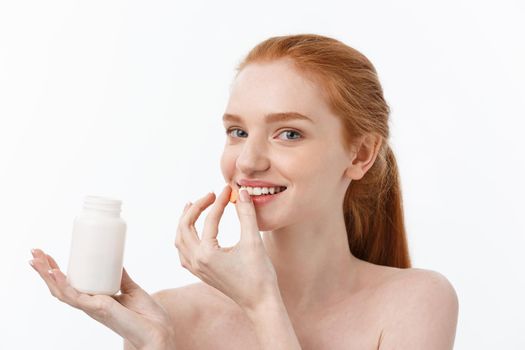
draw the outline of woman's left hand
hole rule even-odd
[[[215,201],[215,194],[209,193],[193,204],[189,203],[185,207],[180,219],[175,242],[182,266],[198,277],[207,284],[214,287],[229,297],[241,307],[246,310],[253,309],[266,299],[275,296],[279,291],[276,272],[266,251],[257,224],[255,208],[250,196],[246,191],[248,202],[242,201],[240,193],[235,205],[241,228],[241,235],[240,240],[235,246],[224,248],[219,246],[217,238],[219,223],[225,208],[229,201],[231,189],[228,184],[222,192],[206,217],[201,240],[194,226],[201,213],[211,204]]]

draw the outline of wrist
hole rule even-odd
[[[284,302],[281,297],[280,293],[270,296],[263,300],[252,308],[245,309],[245,313],[250,321],[255,332],[261,349],[296,349],[300,350],[301,346],[298,339],[288,314]]]
[[[261,317],[266,314],[270,313],[279,312],[285,310],[285,307],[279,291],[278,290],[269,294],[265,297],[259,300],[254,304],[248,307],[244,307],[243,309],[246,314],[251,321],[255,321],[256,319]]]
[[[171,350],[175,349],[175,338],[173,332],[170,330],[166,330],[162,332],[151,337],[149,342],[140,348],[139,350]]]

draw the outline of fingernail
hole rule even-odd
[[[29,264],[33,267],[34,267],[34,261],[33,260],[29,260]]]
[[[53,275],[54,275],[54,273],[52,269],[50,269],[49,271],[48,269],[48,274]]]
[[[251,199],[249,194],[247,190],[243,189],[242,188],[239,192],[240,198],[242,202],[250,202]]]
[[[31,253],[33,256],[36,252],[35,249],[31,249]]]

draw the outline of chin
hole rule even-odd
[[[275,225],[260,223],[258,223],[258,227],[259,231],[272,231],[276,229]]]
[[[275,216],[272,221],[268,220],[258,219],[258,227],[259,231],[274,231],[279,229],[283,227],[282,223],[275,221]]]
[[[285,206],[280,208],[274,207],[273,209],[270,205],[265,207],[255,208],[256,212],[256,217],[259,231],[273,231],[281,229],[295,223],[294,222],[296,221],[292,219],[296,218],[297,212],[293,210],[289,210],[289,206]]]
[[[256,214],[256,218],[259,231],[270,231],[275,229],[275,223],[270,219],[276,219],[274,218],[269,219],[271,220],[266,220],[258,214]]]

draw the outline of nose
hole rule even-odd
[[[261,141],[258,142],[255,138],[247,138],[242,147],[242,150],[237,159],[236,164],[241,173],[246,174],[251,174],[259,172],[263,172],[267,170],[270,166],[270,162],[268,158],[267,153],[266,145]]]

